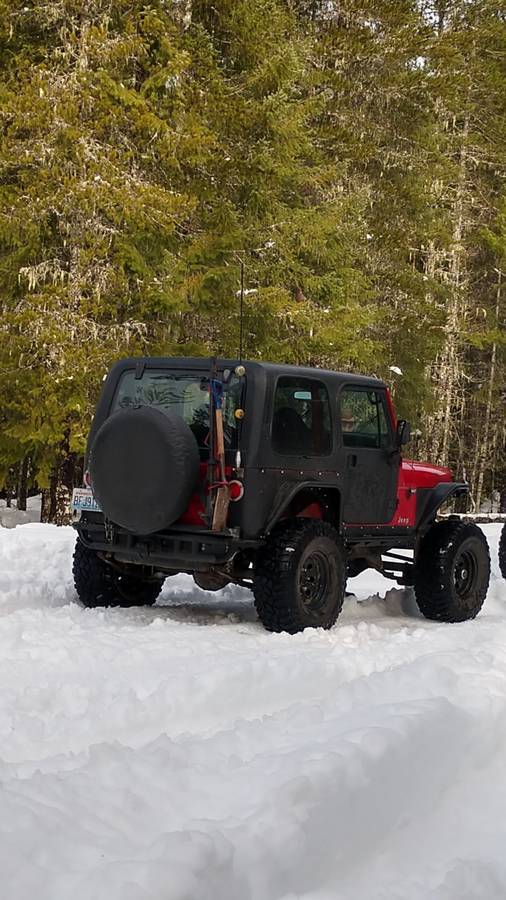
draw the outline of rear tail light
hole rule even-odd
[[[86,470],[83,477],[84,484],[87,488],[91,488],[92,486],[92,482],[90,472]]]
[[[244,492],[244,486],[242,482],[238,480],[231,480],[228,484],[230,499],[232,501],[238,501],[243,498]]]

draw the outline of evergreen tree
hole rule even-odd
[[[369,338],[377,353],[373,371],[389,379],[390,365],[404,372],[397,385],[397,400],[403,413],[416,421],[427,398],[424,369],[434,357],[440,343],[439,328],[445,316],[432,301],[432,293],[440,291],[421,261],[426,246],[437,237],[442,225],[432,189],[434,174],[442,162],[434,151],[435,129],[431,113],[432,106],[425,61],[431,30],[421,15],[418,5],[410,0],[397,3],[348,0],[343,3],[299,3],[300,16],[309,18],[315,37],[315,78],[324,101],[319,121],[320,138],[328,158],[345,169],[342,190],[361,190],[367,201],[362,212],[364,225],[357,248],[360,268],[373,290],[362,299],[374,313]]]
[[[4,459],[12,461],[12,441],[17,442],[19,459],[30,451],[40,483],[47,483],[53,467],[68,472],[70,455],[82,451],[100,378],[114,357],[138,351],[172,353],[236,353],[238,338],[238,271],[244,259],[249,290],[246,317],[246,350],[251,354],[298,361],[371,363],[374,342],[356,340],[357,332],[368,327],[372,315],[361,305],[369,285],[356,264],[357,235],[364,229],[362,191],[343,193],[339,173],[327,161],[312,126],[320,101],[309,79],[310,45],[293,15],[279,2],[204,4],[186,8],[108,3],[22,6],[14,0],[3,0],[1,42],[3,139],[0,154],[2,168],[0,235],[4,339],[0,351],[5,388]]]
[[[0,382],[3,400],[0,424],[0,480],[19,481],[22,495],[27,476],[52,486],[51,517],[75,480],[101,378],[116,357],[137,353],[234,355],[238,352],[241,266],[245,275],[245,356],[369,371],[396,382],[397,405],[427,436],[413,451],[423,451],[472,478],[475,503],[504,479],[504,219],[506,27],[502,10],[493,0],[291,0],[154,0],[147,6],[135,0],[62,0],[57,4],[0,0]]]
[[[192,194],[197,198],[197,235],[190,235],[185,260],[192,311],[180,338],[185,344],[195,330],[195,315],[213,350],[235,354],[238,342],[238,299],[240,263],[244,261],[246,281],[246,354],[288,361],[372,365],[372,344],[364,333],[375,313],[362,305],[370,287],[358,264],[356,249],[364,229],[363,210],[366,198],[361,190],[343,191],[343,170],[329,163],[316,126],[322,100],[314,89],[311,54],[312,41],[292,12],[277,0],[262,0],[258,3],[221,0],[213,5],[193,2],[184,44],[192,61],[189,77],[201,85],[189,103],[211,139],[211,151],[202,172],[191,160],[185,169]]]
[[[484,429],[479,407],[487,404],[488,388],[481,389],[491,362],[491,348],[496,343],[497,297],[497,271],[502,266],[486,246],[485,232],[497,219],[506,164],[506,107],[504,87],[506,75],[506,23],[499,5],[489,0],[446,0],[424,10],[434,23],[433,35],[428,57],[435,120],[438,126],[438,150],[447,163],[438,182],[438,206],[447,216],[447,229],[432,247],[428,263],[445,289],[447,298],[443,345],[431,371],[434,393],[434,409],[428,421],[427,453],[443,462],[449,463],[463,475],[476,480],[482,446],[489,444],[490,428]]]
[[[174,303],[172,279],[180,233],[190,227],[194,203],[182,187],[174,146],[180,137],[157,113],[149,92],[153,73],[169,83],[185,65],[186,56],[178,50],[174,24],[163,3],[147,8],[140,4],[94,2],[22,5],[14,0],[2,0],[0,23],[0,104],[3,136],[0,148],[0,301],[2,305],[2,338],[0,342],[0,376],[4,401],[1,453],[4,463],[12,461],[14,443],[18,460],[30,451],[39,483],[47,485],[51,469],[71,470],[70,455],[82,451],[99,382],[114,357],[146,349],[148,325],[158,310]]]

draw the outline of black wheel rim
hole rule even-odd
[[[305,559],[300,570],[299,583],[300,595],[302,604],[305,610],[310,613],[316,613],[321,611],[327,604],[329,595],[330,577],[330,568],[328,559],[322,553],[314,552]]]
[[[468,595],[475,583],[477,568],[476,558],[472,552],[465,551],[460,554],[456,561],[454,572],[454,578],[455,590],[459,597],[464,598]]]

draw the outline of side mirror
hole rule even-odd
[[[397,430],[396,434],[397,440],[397,444],[399,447],[406,444],[410,441],[411,437],[411,430],[409,422],[403,419],[399,419],[397,423]]]

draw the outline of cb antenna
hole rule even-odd
[[[240,265],[240,319],[239,342],[239,362],[242,362],[243,352],[243,331],[244,309],[244,260],[241,258]]]

